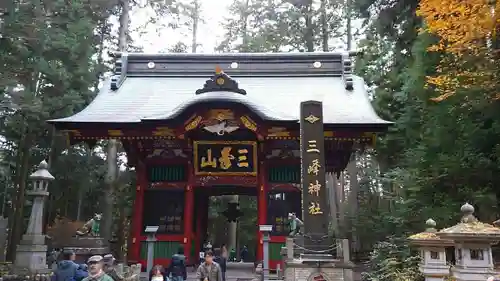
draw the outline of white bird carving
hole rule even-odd
[[[207,126],[204,127],[205,130],[219,135],[223,135],[226,133],[230,133],[240,128],[237,126],[227,126],[226,122],[224,121],[220,123],[215,125]]]

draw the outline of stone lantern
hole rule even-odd
[[[450,269],[447,264],[446,255],[446,246],[453,246],[453,241],[441,238],[437,234],[437,230],[435,229],[436,223],[433,219],[429,219],[425,222],[427,227],[425,231],[417,234],[412,235],[408,238],[411,244],[420,248],[421,257],[420,270],[424,276],[426,281],[441,281],[446,279],[450,273]]]
[[[16,257],[14,265],[15,269],[21,272],[26,270],[31,273],[44,273],[49,271],[47,266],[46,259],[47,247],[45,244],[45,236],[42,232],[43,228],[44,206],[45,200],[49,193],[47,190],[49,182],[55,179],[48,171],[48,164],[43,160],[39,165],[37,171],[30,175],[29,179],[33,181],[32,189],[26,192],[27,195],[33,197],[33,202],[28,227],[19,244],[16,251]]]
[[[463,216],[459,223],[451,227],[442,230],[437,233],[440,238],[453,240],[455,244],[455,256],[456,262],[451,271],[453,276],[456,280],[479,281],[485,280],[490,276],[495,274],[492,255],[491,245],[496,244],[500,241],[500,229],[490,224],[481,222],[473,215],[474,211],[474,207],[466,202],[461,208]]]

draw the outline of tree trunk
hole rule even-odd
[[[329,31],[327,17],[326,4],[327,6],[327,0],[321,0],[321,4],[320,8],[321,12],[321,28],[322,34],[321,32],[322,40],[322,49],[325,53],[329,51],[329,47],[328,43],[329,39]]]
[[[123,52],[127,51],[128,43],[127,41],[128,37],[129,28],[130,6],[129,0],[120,0],[121,12],[119,19],[119,30],[118,47],[121,52]]]
[[[122,205],[119,211],[120,212],[118,229],[117,242],[119,246],[119,247],[116,248],[119,250],[118,257],[123,263],[126,259],[126,251],[123,251],[126,249],[127,237],[126,235],[127,223],[126,209],[124,204],[120,204]]]
[[[114,187],[116,185],[118,168],[117,165],[117,158],[118,144],[116,139],[110,139],[108,143],[107,152],[107,184],[103,200],[102,232],[102,236],[109,241],[112,237],[113,206]],[[120,24],[119,29],[118,47],[121,52],[127,52],[127,44],[129,24],[129,18],[130,6],[129,0],[120,0],[121,12],[119,19]]]
[[[108,143],[107,152],[107,166],[106,189],[104,190],[102,216],[102,222],[101,233],[107,242],[112,239],[112,230],[113,214],[114,192],[115,187],[116,183],[116,177],[118,168],[117,165],[117,141],[111,138]]]
[[[227,248],[229,249],[233,248],[236,249],[237,243],[237,222],[228,222],[228,243]],[[232,195],[228,196],[228,202],[231,203],[238,203],[239,201],[239,196],[237,195]]]
[[[200,15],[199,10],[199,5],[198,0],[194,0],[193,6],[192,19],[193,23],[192,28],[192,44],[191,49],[192,53],[196,53],[198,44],[197,43],[197,34],[199,19]]]
[[[96,77],[96,81],[94,85],[94,89],[93,89],[96,94],[99,92],[99,86],[101,78],[103,74],[103,70],[104,60],[103,55],[104,49],[105,35],[107,27],[106,26],[107,22],[104,20],[99,24],[101,24],[100,29],[100,35],[98,47],[97,60],[97,64],[100,70],[97,74]]]
[[[346,24],[347,50],[350,51],[352,47],[352,0],[347,0],[346,7]]]
[[[349,217],[349,229],[351,242],[354,249],[358,250],[358,240],[356,234],[356,224],[358,220],[359,200],[358,202],[359,196],[359,189],[358,172],[356,152],[353,152],[352,158],[350,162],[347,167],[348,177],[349,175],[349,198],[348,203],[350,216]]]
[[[340,184],[336,185],[336,196],[338,204],[338,210],[339,234],[339,238],[346,238],[345,235],[345,194],[344,192],[346,184],[345,177],[345,172],[342,172],[342,174],[340,178]]]
[[[19,147],[20,159],[20,163],[18,171],[17,179],[17,183],[18,189],[16,198],[14,219],[9,248],[10,249],[9,256],[10,260],[14,260],[17,247],[23,234],[24,224],[24,215],[23,211],[24,207],[25,199],[26,184],[29,170],[30,148],[30,138],[29,132],[26,132],[23,138],[22,142],[22,146]]]
[[[248,47],[249,42],[248,29],[248,22],[249,12],[248,13],[249,6],[249,0],[246,0],[243,14],[241,16],[242,27],[241,32],[242,42],[241,51],[246,52],[244,51],[249,51],[249,45]]]
[[[79,221],[82,219],[82,208],[83,202],[87,189],[87,184],[86,185],[85,182],[83,186],[79,186],[78,195],[77,213],[76,220]],[[87,150],[87,166],[89,169],[91,162],[91,160],[93,155],[92,151],[92,147],[89,146]],[[90,173],[90,170],[87,171]]]
[[[312,9],[312,4],[308,4],[305,9],[306,13],[305,14],[305,22],[306,26],[305,35],[304,37],[306,46],[307,52],[314,52],[314,31]]]
[[[330,215],[332,224],[332,228],[334,232],[335,237],[339,237],[339,232],[338,209],[338,200],[336,192],[337,180],[336,176],[331,173],[327,173],[326,176],[326,182],[328,195],[329,199],[330,209]]]

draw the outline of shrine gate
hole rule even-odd
[[[288,233],[286,225],[287,214],[294,211],[300,218],[302,211],[301,205],[300,134],[299,118],[300,102],[307,100],[321,101],[323,105],[326,171],[338,173],[345,168],[354,149],[360,146],[373,144],[375,133],[385,130],[390,123],[378,117],[371,105],[362,79],[352,75],[351,57],[346,53],[296,53],[238,54],[118,54],[114,73],[89,106],[73,116],[49,121],[59,130],[66,132],[71,143],[86,142],[91,145],[100,139],[119,139],[127,152],[128,164],[135,167],[137,175],[136,195],[133,210],[131,241],[129,259],[146,263],[145,225],[159,225],[155,249],[155,264],[166,264],[180,245],[184,246],[186,256],[191,262],[197,259],[207,228],[208,196],[226,194],[255,195],[258,202],[258,224],[274,225],[270,245],[271,269],[280,259],[280,252]],[[257,260],[263,260],[262,238],[256,226],[258,241]],[[316,206],[327,212],[328,206]]]

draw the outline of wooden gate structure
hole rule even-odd
[[[360,146],[373,144],[377,132],[385,131],[390,123],[377,116],[369,100],[364,81],[352,74],[351,57],[346,53],[198,54],[116,54],[116,64],[113,75],[90,104],[80,112],[70,117],[48,121],[58,129],[67,133],[70,143],[85,142],[92,146],[99,139],[119,139],[127,153],[128,165],[136,167],[137,185],[132,220],[131,245],[129,249],[129,259],[145,263],[146,251],[144,230],[146,225],[160,225],[155,248],[155,264],[168,264],[170,258],[180,245],[184,246],[186,256],[192,261],[196,259],[207,230],[208,197],[212,195],[229,194],[255,195],[258,202],[258,224],[270,224],[274,226],[270,244],[271,269],[280,259],[280,250],[288,233],[286,222],[288,213],[294,212],[301,217],[299,118],[300,102],[307,100],[322,101],[327,172],[340,172],[347,166],[353,150]],[[257,259],[262,260],[262,238],[256,226],[258,246]]]

